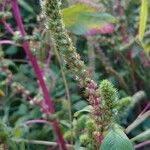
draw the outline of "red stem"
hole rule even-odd
[[[32,65],[36,75],[39,82],[39,86],[40,86],[43,92],[44,98],[44,103],[46,104],[47,108],[48,109],[44,109],[45,113],[49,115],[50,114],[55,112],[54,107],[54,106],[51,99],[49,95],[49,93],[43,78],[42,72],[38,64],[36,59],[32,54],[30,51],[29,45],[28,42],[23,42],[23,47]],[[20,13],[17,0],[11,0],[12,7],[14,15],[15,18],[18,25],[18,27],[22,36],[24,36],[26,35],[20,14]],[[56,121],[55,120],[52,124],[53,127],[58,139],[58,143],[60,148],[64,150],[67,150],[65,143],[65,142],[61,133],[58,122]]]
[[[14,35],[15,33],[8,23],[4,20],[0,21],[3,23],[7,31]]]

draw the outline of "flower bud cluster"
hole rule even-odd
[[[72,41],[68,35],[66,30],[62,19],[62,15],[60,9],[60,0],[45,0],[41,3],[43,11],[43,12],[46,18],[47,24],[46,22],[46,27],[50,30],[55,42],[56,47],[62,55],[64,59],[64,63],[65,63],[67,69],[71,71],[71,72],[75,77],[76,80],[80,83],[81,87],[85,89],[85,92],[89,102],[93,107],[96,112],[100,106],[100,98],[97,96],[96,91],[97,86],[95,82],[91,79],[89,72],[83,61],[81,60],[80,56],[76,51],[75,47],[73,45]],[[98,112],[94,114],[99,114],[99,112]]]
[[[104,132],[108,130],[112,125],[114,122],[115,117],[118,115],[118,111],[117,109],[119,97],[118,99],[118,93],[117,91],[113,86],[108,80],[103,80],[100,84],[98,91],[101,96],[101,110],[103,113],[104,114],[100,116],[102,125],[101,127],[101,131]]]

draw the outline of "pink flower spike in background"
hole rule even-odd
[[[114,32],[114,28],[115,29],[113,24],[105,24],[103,27],[99,26],[101,27],[96,27],[89,30],[84,34],[87,36],[93,36],[99,34],[112,34]]]

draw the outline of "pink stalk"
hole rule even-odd
[[[150,107],[150,102],[149,102],[140,114],[139,116],[143,115]]]
[[[8,23],[4,20],[1,20],[1,21],[4,25],[6,29],[7,30],[9,30],[7,31],[14,35],[15,33]],[[7,0],[3,0],[2,2],[2,6],[1,11],[4,11],[5,9]]]
[[[145,146],[150,145],[150,140],[146,140],[148,141],[145,141],[141,143],[134,146],[135,149],[138,149]]]
[[[2,20],[2,22],[4,25],[7,31],[14,35],[15,33],[8,23],[4,20]]]
[[[45,112],[48,116],[49,115],[55,112],[54,107],[54,106],[51,99],[49,95],[49,93],[43,78],[42,72],[38,64],[36,59],[32,54],[30,50],[28,42],[24,41],[26,42],[23,42],[23,47],[32,65],[38,80],[39,80],[39,85],[41,88],[43,92],[44,98],[44,103],[46,104],[47,108],[48,109],[44,108],[43,108],[44,110],[44,114]],[[26,35],[20,14],[20,13],[17,0],[11,0],[12,7],[14,15],[20,31],[21,35],[24,36]],[[58,122],[57,121],[54,121],[53,123],[52,121],[52,125],[57,136],[59,147],[64,150],[67,150],[65,143],[65,142],[61,133]]]
[[[16,45],[13,41],[9,40],[0,40],[0,45],[5,44],[9,44]]]
[[[1,10],[4,11],[5,9],[6,4],[7,0],[3,0],[2,2],[2,6]]]

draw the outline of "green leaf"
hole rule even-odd
[[[75,111],[74,117],[78,117],[81,113],[85,112],[89,112],[87,113],[91,112],[92,108],[92,107],[93,106],[89,105],[87,106],[86,106],[82,109],[76,112]]]
[[[34,12],[32,7],[26,2],[24,0],[20,0],[19,3],[24,9],[31,13],[33,13]]]
[[[133,146],[131,142],[122,130],[118,128],[114,128],[116,129],[113,129],[108,133],[104,139],[104,140],[99,150],[134,150]]]
[[[150,43],[146,44],[143,45],[145,52],[149,53],[150,51]]]
[[[63,16],[64,22],[69,31],[73,33],[78,35],[82,35],[86,33],[89,30],[97,28],[99,29],[104,27],[105,25],[109,23],[113,23],[115,22],[115,18],[111,15],[107,13],[99,12],[94,8],[88,5],[84,4],[77,4],[65,9],[63,9]]]
[[[13,134],[15,137],[16,138],[20,138],[22,134],[21,128],[18,126],[13,129]]]
[[[142,41],[143,40],[146,27],[146,23],[148,18],[148,0],[141,0],[142,4],[141,5],[140,20],[139,25],[139,40]]]
[[[137,142],[145,141],[149,139],[150,139],[150,129],[149,129],[145,131],[131,139],[132,142],[139,141]]]

